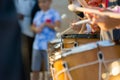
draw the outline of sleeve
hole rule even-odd
[[[35,14],[34,19],[33,17],[33,22],[31,23],[35,24],[39,16],[40,11],[37,11]]]
[[[57,12],[55,12],[54,17],[54,21],[56,22],[57,21],[61,21],[61,18],[59,13]]]

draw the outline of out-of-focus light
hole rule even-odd
[[[115,61],[109,65],[108,70],[108,72],[102,74],[102,79],[105,80],[120,80],[120,60],[116,61]]]
[[[61,33],[58,32],[56,35],[58,38],[61,37]]]
[[[56,52],[55,54],[56,56],[60,54],[60,52]]]
[[[120,62],[118,61],[116,61],[112,63],[110,67],[111,71],[110,69],[110,74],[114,76],[118,75],[119,73],[120,75]]]
[[[103,79],[106,79],[107,75],[107,73],[103,73],[102,76]]]
[[[120,73],[119,69],[120,67],[114,67],[111,72],[113,76],[115,76],[119,74]]]
[[[67,18],[67,14],[62,14],[61,17],[61,19],[63,19]]]

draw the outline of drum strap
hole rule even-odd
[[[102,72],[101,73],[102,69],[102,63],[104,66],[107,73],[108,71],[107,66],[105,62],[104,55],[100,48],[99,44],[97,44],[98,52],[97,54],[99,63],[99,74],[98,72],[99,79],[97,80],[101,80]]]
[[[96,61],[84,64],[81,64],[77,66],[72,67],[68,69],[67,70],[68,72],[81,68],[89,66],[96,64],[100,63],[99,62],[97,59]],[[67,69],[64,69],[56,73],[55,78],[57,79],[59,75],[66,72],[66,70]],[[105,60],[104,63],[108,63],[111,62],[118,60],[119,59],[113,59],[111,60]],[[68,74],[68,73],[67,72],[67,74]]]
[[[104,66],[106,71],[108,71],[107,68],[107,66],[105,62],[103,53],[100,51],[98,52],[98,56],[99,68],[99,74],[98,72],[99,79],[97,80],[101,80],[102,72],[101,73],[102,69],[102,63]]]
[[[69,69],[68,65],[66,61],[65,62],[64,60],[63,65],[66,71],[65,75],[67,72],[67,74],[66,78],[68,76],[69,78],[69,80],[73,80],[71,75]],[[68,79],[64,79],[66,80]]]

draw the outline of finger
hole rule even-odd
[[[98,6],[99,4],[95,1],[97,0],[92,0],[88,2],[88,5],[93,6]]]
[[[106,8],[100,8],[98,9],[101,13],[102,12],[106,11]]]
[[[95,23],[96,25],[97,19],[99,19],[99,15],[95,14],[93,14],[92,21],[91,23],[94,25]]]
[[[92,20],[92,16],[93,17],[91,13],[85,13],[85,16],[90,20]]]

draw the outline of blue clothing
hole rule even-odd
[[[41,33],[36,34],[33,46],[33,49],[40,50],[47,50],[47,46],[48,44],[47,43],[52,40],[56,37],[56,31],[55,30],[50,28],[47,26],[45,26],[41,32]],[[35,27],[40,27],[40,25],[48,21],[49,21],[54,24],[56,21],[60,21],[60,16],[58,12],[53,9],[49,9],[49,10],[45,12],[43,11],[42,10],[37,12],[33,21],[33,23],[37,26]]]

